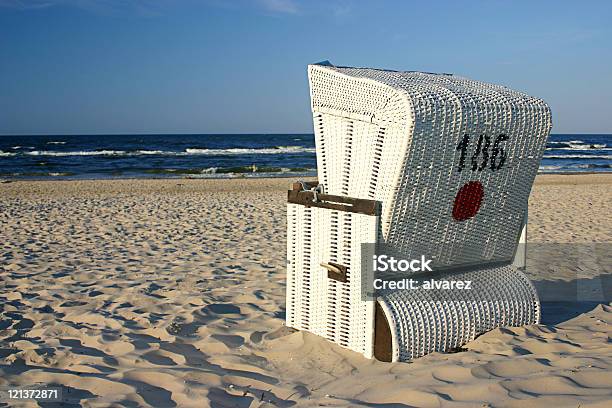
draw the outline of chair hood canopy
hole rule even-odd
[[[510,261],[516,249],[529,195],[552,125],[550,109],[543,100],[504,87],[448,74],[405,72],[365,68],[336,67],[330,64],[315,64],[308,67],[317,156],[318,177],[328,193],[378,200],[382,203],[380,240],[405,256],[419,257],[422,253],[432,258],[437,268]]]

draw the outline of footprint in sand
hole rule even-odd
[[[240,314],[241,311],[239,307],[231,304],[224,304],[219,303],[215,304],[211,304],[206,306],[201,311],[205,313],[211,312],[215,314]]]
[[[243,345],[244,345],[245,341],[243,337],[238,335],[232,335],[212,334],[211,337],[221,342],[227,346],[229,348],[237,348]]]

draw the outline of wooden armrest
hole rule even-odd
[[[303,205],[307,207],[311,207],[326,208],[341,211],[357,213],[368,215],[379,215],[379,204],[377,200],[362,199],[350,197],[325,194],[320,193],[316,194],[317,200],[318,201],[314,201],[315,195],[314,191],[296,190],[288,190],[288,203]]]

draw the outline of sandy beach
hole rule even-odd
[[[286,231],[285,206],[288,179],[187,180],[23,181],[0,184],[0,387],[42,384],[63,387],[65,406],[248,407],[331,406],[398,407],[608,407],[612,405],[612,319],[609,250],[612,240],[612,175],[538,175],[530,200],[529,241],[540,245],[529,251],[528,274],[538,288],[553,298],[564,292],[569,297],[544,305],[542,325],[494,330],[469,343],[465,351],[451,354],[435,353],[409,363],[386,363],[370,360],[308,333],[296,332],[284,327]],[[572,251],[585,256],[570,256]]]

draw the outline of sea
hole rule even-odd
[[[316,176],[316,158],[313,134],[165,134],[161,135],[82,135],[0,136],[0,179],[98,179],[121,178],[203,178]],[[546,150],[539,169],[540,173],[612,172],[612,134],[554,134],[549,137]]]

